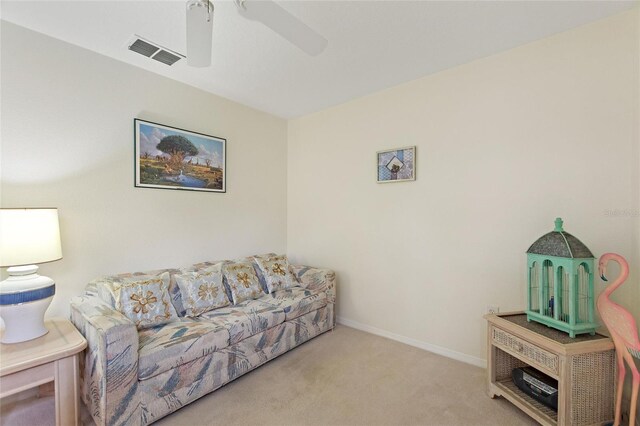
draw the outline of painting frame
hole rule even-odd
[[[226,139],[219,137],[137,118],[134,118],[134,187],[144,188],[226,193]],[[173,148],[175,145],[181,149]],[[159,146],[163,141],[163,147]]]
[[[406,146],[397,148],[382,150],[376,152],[376,183],[391,183],[416,181],[416,146]],[[410,162],[405,163],[401,160],[405,158],[405,154],[408,158],[410,154]],[[400,168],[394,173],[392,170],[394,165]],[[403,167],[408,167],[407,170],[401,172]],[[399,172],[401,177],[398,177]]]

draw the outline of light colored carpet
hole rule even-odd
[[[336,425],[531,425],[538,424],[504,399],[490,399],[485,392],[485,370],[424,351],[404,344],[339,325],[335,330],[319,336],[159,421],[158,426],[183,425]]]
[[[353,425],[531,425],[538,424],[504,399],[490,399],[485,392],[485,370],[387,339],[340,325],[334,329],[273,360],[218,390],[198,400],[157,422],[157,426],[236,425],[348,426]],[[53,425],[53,398],[49,397],[30,403],[23,401],[3,407],[0,425]],[[81,423],[87,426],[94,424],[84,406]]]
[[[53,396],[49,396],[41,398],[34,397],[4,404],[0,404],[0,425],[5,426],[55,426],[55,402]]]

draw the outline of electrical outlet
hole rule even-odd
[[[487,308],[487,313],[490,314],[496,314],[500,312],[499,307],[500,306],[494,305],[488,305]]]

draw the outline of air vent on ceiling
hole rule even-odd
[[[153,59],[166,64],[171,65],[182,58],[169,52],[164,50],[160,50],[158,53],[153,56]]]
[[[185,56],[166,48],[135,35],[132,42],[128,46],[129,50],[140,54],[147,57],[151,58],[168,65],[172,65],[179,60],[186,57]]]
[[[141,54],[145,56],[150,57],[160,49],[157,47],[140,39],[136,39],[128,48],[133,51]]]

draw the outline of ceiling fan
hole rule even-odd
[[[328,41],[321,35],[272,0],[234,0],[240,15],[248,19],[258,21],[262,23],[309,55],[314,56],[319,54],[326,48]],[[186,6],[187,34],[187,64],[194,67],[206,67],[211,65],[212,35],[214,8],[212,0],[188,0]]]

